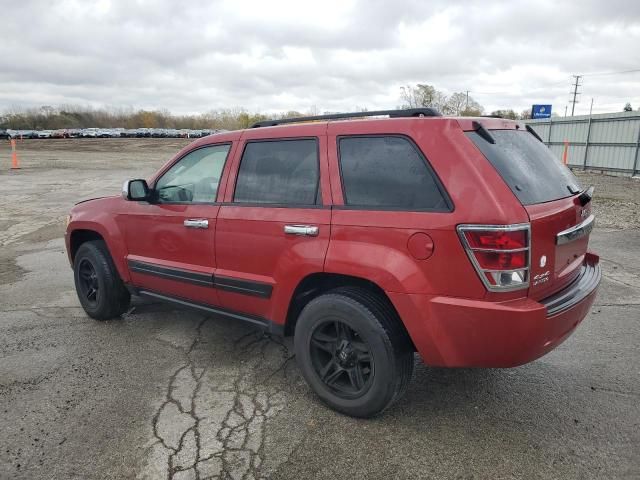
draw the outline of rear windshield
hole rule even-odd
[[[491,130],[490,134],[496,141],[492,144],[475,132],[467,132],[467,136],[473,141],[502,177],[523,205],[528,205],[546,202],[568,197],[582,190],[577,179],[569,169],[557,160],[545,145],[527,131],[517,130]]]

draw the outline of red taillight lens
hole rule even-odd
[[[481,268],[491,270],[508,270],[524,268],[527,266],[527,251],[511,252],[495,252],[475,251],[474,254]]]
[[[529,281],[529,225],[525,224],[500,226],[460,225],[458,229],[463,244],[478,274],[487,288],[495,291],[527,288]]]
[[[510,231],[502,231],[496,230],[492,231],[473,230],[464,232],[464,233],[470,248],[494,249],[505,250],[527,248],[527,232],[522,230]]]

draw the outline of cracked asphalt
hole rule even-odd
[[[0,145],[0,479],[259,479],[341,478],[358,479],[399,478],[506,479],[635,479],[640,478],[640,234],[637,223],[640,200],[640,183],[629,179],[587,174],[583,181],[596,185],[595,211],[600,223],[592,235],[591,248],[601,255],[604,275],[594,310],[571,338],[544,358],[516,369],[437,369],[418,364],[408,394],[382,417],[359,421],[328,410],[311,393],[298,371],[290,341],[270,338],[241,323],[137,299],[122,320],[99,322],[88,319],[78,304],[62,240],[64,215],[76,200],[118,191],[123,179],[149,175],[186,142],[179,140],[29,140],[17,146],[24,169],[9,173],[9,149]],[[607,192],[602,205],[598,205],[598,191]]]

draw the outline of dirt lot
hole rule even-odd
[[[0,478],[48,479],[159,478],[189,479],[202,478],[381,478],[529,479],[640,478],[640,259],[640,182],[629,179],[581,173],[582,182],[596,185],[595,209],[598,225],[592,236],[592,248],[602,256],[604,276],[595,308],[576,333],[555,351],[530,365],[508,370],[435,369],[418,364],[409,392],[401,402],[378,419],[363,421],[342,416],[323,407],[302,381],[289,343],[267,338],[245,325],[164,305],[136,301],[134,310],[120,321],[98,322],[88,319],[78,305],[62,239],[64,217],[71,206],[80,199],[118,192],[123,179],[148,175],[188,141],[184,140],[29,140],[18,145],[23,169],[11,173],[8,144],[0,144]]]

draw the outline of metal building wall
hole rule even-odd
[[[562,158],[564,147],[564,141],[568,141],[568,164],[574,168],[581,168],[630,175],[636,175],[640,173],[640,112],[620,112],[622,113],[599,114],[559,118],[553,118],[549,120],[526,120],[545,142],[558,159]]]

